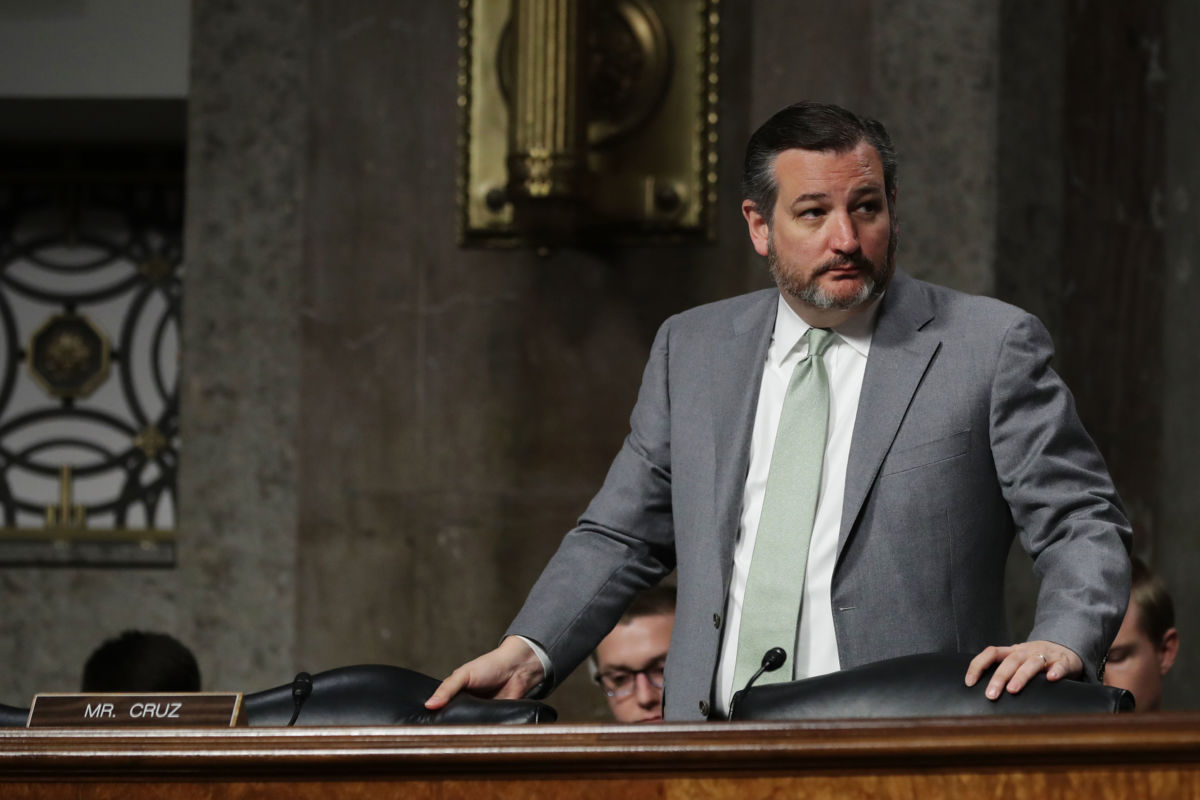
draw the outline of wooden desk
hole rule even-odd
[[[823,798],[1069,798],[1200,798],[1200,713],[1113,716],[978,718],[874,722],[661,724],[657,725],[555,725],[516,728],[432,727],[111,731],[0,729],[0,796],[8,800],[31,798],[286,798],[290,800],[337,798],[718,798],[790,797]]]

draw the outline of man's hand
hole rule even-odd
[[[523,698],[545,678],[541,663],[531,648],[518,637],[510,636],[505,638],[497,648],[457,668],[439,686],[425,704],[426,709],[436,710],[441,708],[462,690],[486,698],[512,699]]]
[[[1056,643],[1045,641],[1032,641],[1010,646],[986,648],[971,661],[964,680],[967,686],[975,685],[985,670],[997,661],[1001,662],[993,674],[985,691],[986,696],[992,700],[998,699],[1003,689],[1014,694],[1020,691],[1034,675],[1046,670],[1047,680],[1054,681],[1082,674],[1083,664],[1081,658],[1070,649]]]

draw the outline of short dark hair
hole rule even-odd
[[[108,639],[93,652],[85,664],[82,680],[82,692],[191,692],[200,690],[201,680],[199,668],[195,658],[189,649],[169,634],[128,630],[113,638]]]
[[[663,614],[674,614],[677,600],[677,588],[673,585],[658,585],[638,592],[619,620],[618,625],[628,624],[638,618]],[[597,677],[599,665],[595,650],[594,649],[587,659],[590,674],[594,681]]]
[[[635,597],[620,619],[619,624],[626,624],[637,618],[668,613],[674,613],[676,607],[677,591],[675,586],[658,585],[639,592]]]
[[[1167,631],[1175,626],[1174,604],[1163,580],[1151,571],[1142,560],[1135,556],[1131,558],[1132,564],[1132,581],[1131,602],[1135,603],[1139,611],[1139,618],[1142,630],[1150,639],[1156,648],[1160,647]]]
[[[895,195],[897,159],[890,136],[881,123],[832,104],[809,102],[800,102],[780,110],[758,128],[747,143],[742,182],[743,196],[753,202],[757,212],[771,222],[778,188],[774,167],[778,154],[791,149],[840,153],[850,152],[864,140],[878,152],[882,163],[886,193],[889,207]]]

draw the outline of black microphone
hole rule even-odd
[[[729,712],[731,719],[738,700],[754,683],[764,672],[772,672],[780,668],[786,661],[786,651],[780,647],[773,647],[764,654],[760,667],[748,681],[743,689],[735,693],[731,701]]]
[[[313,683],[311,675],[306,672],[300,672],[295,677],[292,683],[292,694],[294,705],[294,710],[291,719],[286,725],[290,727],[295,725],[304,704],[311,695],[313,690]]]
[[[785,662],[787,657],[784,649],[780,647],[774,647],[767,651],[763,656],[759,670],[750,678],[743,690],[748,690],[759,677],[765,672],[773,672],[782,666]]]

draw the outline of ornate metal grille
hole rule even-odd
[[[0,564],[169,564],[173,562],[179,449],[178,378],[183,210],[183,166],[181,153],[58,152],[33,155],[27,152],[0,173],[0,347],[5,356],[0,377],[0,506],[5,528],[0,534]]]

